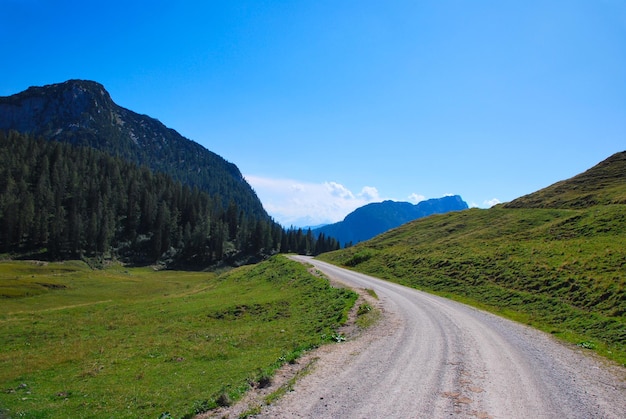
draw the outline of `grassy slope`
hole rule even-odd
[[[483,307],[535,326],[587,347],[595,347],[602,354],[621,363],[626,363],[626,204],[626,154],[620,153],[583,174],[507,204],[487,210],[475,209],[431,217],[410,223],[349,249],[322,255],[323,259],[410,286],[439,293]]]
[[[78,262],[40,265],[26,262],[0,262],[0,296],[4,295],[0,317],[0,417],[4,408],[14,417],[157,417],[165,411],[179,417],[216,406],[216,400],[236,398],[252,384],[269,375],[282,363],[296,357],[302,350],[316,346],[327,340],[355,300],[354,293],[331,288],[325,280],[310,275],[303,266],[281,256],[258,265],[241,268],[221,275],[113,267],[102,271],[94,271]]]
[[[577,208],[582,209],[597,205],[626,204],[626,152],[620,152],[613,155],[592,168],[572,178],[556,183],[541,190],[524,196],[504,205],[508,208]]]

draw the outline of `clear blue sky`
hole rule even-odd
[[[269,213],[285,226],[338,221],[357,206],[383,199],[411,201],[459,193],[471,206],[488,207],[491,203],[508,201],[584,171],[614,153],[626,150],[626,0],[557,0],[269,1],[140,1],[0,0],[0,32],[2,60],[0,67],[0,96],[12,95],[32,85],[52,84],[74,78],[100,81],[119,105],[151,116],[236,164],[254,187]]]

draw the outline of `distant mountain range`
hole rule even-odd
[[[94,148],[150,168],[155,171],[165,173],[184,184],[204,190],[213,196],[220,196],[225,208],[232,200],[245,214],[265,218],[269,218],[255,192],[245,180],[237,167],[199,144],[184,137],[174,130],[167,127],[154,118],[136,113],[115,104],[103,86],[95,81],[70,80],[63,83],[30,88],[20,93],[6,97],[0,97],[0,130],[12,130],[51,140]]]
[[[343,221],[323,226],[312,230],[316,236],[322,233],[338,240],[342,246],[350,243],[355,244],[372,238],[384,232],[413,220],[435,214],[467,209],[468,205],[460,196],[456,195],[422,201],[417,204],[412,204],[408,202],[400,202],[388,200],[380,203],[372,203],[359,208],[346,216]]]

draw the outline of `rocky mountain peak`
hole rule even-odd
[[[25,91],[12,96],[0,98],[0,129],[14,129],[21,132],[57,139],[68,132],[91,131],[97,130],[99,125],[109,123],[116,119],[115,105],[110,96],[101,84],[92,81],[80,80],[70,80],[63,83],[29,88]]]

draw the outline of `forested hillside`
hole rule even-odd
[[[246,215],[269,218],[256,194],[245,180],[236,165],[167,127],[156,119],[132,111],[116,104],[102,85],[94,81],[82,80],[69,80],[62,83],[33,87],[14,95],[0,98],[0,130],[13,130],[54,141],[65,142],[80,146],[91,147],[140,165],[144,165],[156,172],[162,172],[186,185],[223,197],[223,202],[226,206],[232,199]]]
[[[118,258],[135,263],[162,263],[202,267],[223,261],[236,263],[280,252],[292,252],[314,254],[339,248],[337,241],[322,235],[315,238],[310,231],[286,230],[269,218],[252,215],[241,208],[232,200],[225,202],[223,196],[185,185],[162,173],[154,173],[149,169],[91,148],[41,140],[13,131],[8,133],[0,132],[0,252],[19,256],[37,254],[37,258],[60,259],[86,257]]]

